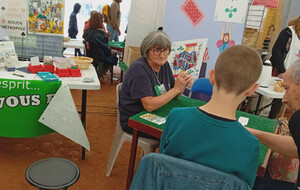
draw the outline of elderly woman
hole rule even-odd
[[[120,121],[122,129],[127,132],[132,133],[132,128],[128,127],[128,118],[140,112],[145,110],[149,112],[156,110],[166,104],[174,98],[180,96],[187,84],[191,84],[193,81],[192,76],[184,72],[183,72],[177,77],[176,82],[173,76],[172,71],[167,60],[169,54],[171,49],[171,43],[168,36],[163,31],[155,31],[146,36],[141,44],[140,48],[142,57],[135,60],[131,65],[126,73],[122,86],[122,90],[120,94],[119,105],[120,117]],[[144,133],[139,135],[147,137]]]
[[[84,32],[83,37],[87,44],[87,48],[91,53],[86,56],[88,56],[93,58],[94,59],[93,64],[95,67],[97,71],[98,77],[100,77],[107,72],[111,65],[116,65],[118,61],[118,58],[113,55],[117,55],[115,51],[110,49],[110,47],[108,44],[108,38],[105,32],[102,27],[103,23],[102,15],[97,12],[92,14],[89,20],[89,28],[87,28]]]

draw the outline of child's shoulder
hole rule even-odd
[[[173,108],[170,112],[170,114],[184,113],[188,112],[193,111],[198,108],[196,107],[177,107]]]

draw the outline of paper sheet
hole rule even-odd
[[[243,117],[242,116],[237,120],[244,126],[246,126],[248,124],[249,118]]]
[[[80,119],[69,88],[66,84],[62,84],[62,85],[57,92],[38,121],[68,138],[76,142],[90,151],[90,145],[84,129],[82,123]]]

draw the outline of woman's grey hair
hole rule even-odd
[[[300,59],[297,59],[289,68],[291,72],[291,76],[292,78],[296,83],[297,84],[299,85],[300,83]]]
[[[168,49],[171,50],[171,43],[169,38],[167,34],[162,31],[154,31],[147,35],[143,40],[140,47],[141,55],[146,58],[149,57],[149,50],[152,48],[164,49]]]

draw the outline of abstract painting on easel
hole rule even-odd
[[[173,72],[174,77],[176,78],[179,74],[181,72],[187,71],[190,74],[192,74],[194,79],[198,78],[202,62],[203,57],[206,47],[207,42],[208,38],[203,38],[205,39],[198,39],[183,41],[173,42],[172,45],[171,52],[168,58],[168,61]]]
[[[244,23],[244,22],[246,18],[246,14],[248,6],[248,0],[217,0],[216,5],[214,19],[216,21],[228,22],[235,23]]]

